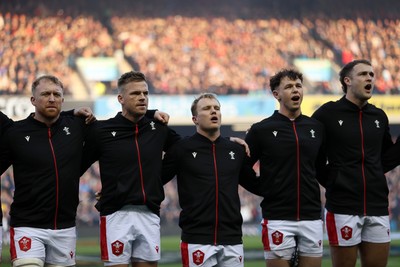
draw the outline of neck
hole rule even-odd
[[[351,96],[353,95],[347,94],[345,95],[347,96],[345,96],[347,100],[348,100],[360,108],[362,108],[364,106],[368,103],[368,100],[364,100]]]
[[[297,117],[301,115],[301,110],[299,109],[294,110],[296,111],[285,110],[281,109],[280,108],[279,113],[285,116],[291,120],[293,120],[297,118]]]
[[[210,140],[210,141],[214,142],[220,135],[220,130],[211,131],[210,129],[210,131],[206,131],[199,129],[197,129],[197,133],[198,133],[204,136]]]
[[[134,123],[136,123],[141,119],[145,116],[144,115],[132,114],[125,111],[122,111],[122,116],[123,116],[127,119]]]
[[[35,112],[33,115],[33,118],[38,121],[43,123],[48,127],[50,127],[58,120],[59,116],[58,114],[57,116],[53,118],[49,118],[42,116],[39,114]]]

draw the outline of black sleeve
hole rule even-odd
[[[175,145],[168,149],[164,155],[162,167],[162,181],[164,185],[170,181],[174,178],[178,171],[179,165],[178,147]]]
[[[10,148],[9,143],[10,145],[9,138],[9,132],[7,131],[1,136],[0,145],[0,175],[1,175],[11,166],[12,162],[12,157]]]
[[[150,119],[154,119],[155,112],[158,110],[156,109],[152,110],[147,110],[146,114],[144,115]]]
[[[62,111],[60,114],[60,116],[74,116],[74,109],[71,110],[66,111]]]
[[[13,120],[12,120],[7,116],[4,113],[0,112],[0,136],[13,124]]]
[[[259,147],[257,143],[257,137],[255,131],[253,127],[252,126],[246,135],[245,140],[245,141],[248,145],[250,150],[250,157],[248,161],[248,163],[252,166],[259,160],[260,154],[261,153]]]
[[[260,178],[256,176],[256,173],[252,167],[254,165],[250,163],[250,158],[246,157],[243,162],[240,174],[239,180],[239,184],[248,191],[259,196],[262,196],[262,193],[260,183]]]
[[[81,175],[83,175],[86,171],[94,162],[98,160],[99,154],[99,147],[97,143],[96,134],[96,130],[97,122],[94,122],[94,123],[88,126],[87,127],[85,131],[85,136],[84,140],[85,140],[83,149],[83,153],[81,167]]]
[[[396,143],[388,149],[386,151],[382,156],[382,163],[383,169],[385,173],[391,170],[400,164],[400,136],[398,136]]]

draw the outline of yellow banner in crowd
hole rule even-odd
[[[380,108],[384,110],[389,118],[390,123],[400,123],[400,96],[396,95],[374,95],[369,102]],[[306,115],[311,116],[314,111],[323,104],[329,101],[336,101],[342,97],[339,95],[305,95],[303,99],[302,108],[302,112]]]

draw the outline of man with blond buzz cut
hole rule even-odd
[[[254,171],[251,166],[245,164],[246,154],[244,147],[221,136],[221,106],[215,94],[205,93],[195,98],[191,106],[192,120],[196,127],[196,133],[190,137],[182,139],[166,152],[163,164],[162,180],[165,184],[176,176],[178,187],[179,201],[182,211],[180,215],[179,224],[182,230],[181,239],[181,249],[182,263],[184,267],[202,266],[207,267],[217,266],[222,267],[244,267],[244,257],[242,239],[242,217],[240,211],[240,201],[238,193],[238,185],[240,184],[249,190],[255,191],[257,182]]]
[[[2,136],[0,152],[0,172],[3,173],[9,166],[13,165],[15,187],[14,198],[10,211],[10,248],[11,260],[14,267],[75,266],[76,229],[75,224],[76,211],[79,201],[79,187],[80,169],[85,127],[85,118],[77,117],[68,112],[60,116],[62,105],[64,100],[62,82],[54,76],[46,75],[38,78],[32,83],[32,93],[31,102],[36,111],[23,120],[14,122]],[[92,114],[86,110],[88,118],[93,118]]]

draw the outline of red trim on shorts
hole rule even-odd
[[[326,226],[328,234],[329,244],[332,245],[339,245],[338,237],[336,228],[336,224],[334,215],[335,214],[328,211],[326,215]]]
[[[101,259],[104,261],[108,261],[109,259],[107,243],[106,228],[106,216],[100,216],[100,241],[101,255]]]
[[[17,258],[15,244],[15,232],[13,227],[11,227],[10,230],[10,253],[11,261],[15,260]]]
[[[267,219],[263,219],[262,226],[262,242],[264,247],[264,251],[269,251],[271,250],[268,235],[268,226],[267,228],[268,221]]]
[[[189,267],[189,258],[188,243],[182,242],[181,243],[181,250],[182,266],[185,267]]]

